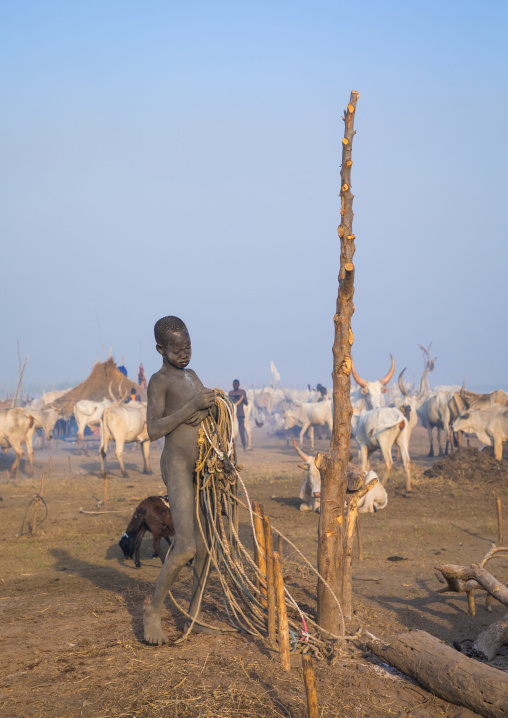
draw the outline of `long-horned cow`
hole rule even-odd
[[[399,388],[403,396],[403,399],[398,408],[402,411],[408,422],[408,443],[410,440],[411,434],[418,421],[418,415],[417,410],[425,400],[425,396],[427,392],[426,376],[431,369],[427,366],[421,378],[419,393],[412,396],[404,385],[402,377],[407,368],[403,369],[399,376],[398,382]]]
[[[33,454],[31,436],[29,433],[34,425],[34,417],[26,414],[26,409],[19,407],[0,411],[0,446],[4,451],[11,447],[16,452],[16,458],[10,472],[11,477],[15,474],[19,466],[20,461],[23,455],[23,451],[22,444],[25,444],[30,465],[29,475],[33,475]]]
[[[365,408],[368,410],[379,408],[385,405],[383,394],[387,391],[386,386],[393,377],[395,369],[395,363],[392,355],[390,353],[391,361],[391,367],[388,373],[382,379],[375,381],[366,381],[357,374],[352,358],[351,361],[351,366],[353,377],[361,389],[351,393],[351,403],[358,404],[363,397],[365,400]]]
[[[359,448],[361,460],[361,467],[363,471],[369,471],[369,458],[372,453],[379,449],[383,456],[386,467],[386,472],[381,484],[386,485],[393,463],[391,452],[394,442],[399,448],[406,476],[406,495],[411,494],[410,462],[408,432],[408,421],[400,411],[393,407],[383,407],[353,415],[352,429]]]
[[[287,430],[297,425],[302,426],[299,437],[299,443],[301,448],[305,432],[309,429],[309,433],[312,449],[314,449],[314,426],[323,426],[327,425],[332,433],[333,426],[332,399],[319,402],[310,402],[298,404],[284,411],[285,429]]]
[[[104,463],[109,441],[114,440],[116,444],[115,454],[120,465],[121,471],[124,477],[128,476],[124,465],[122,456],[125,443],[140,442],[144,465],[143,474],[151,474],[149,459],[150,442],[147,430],[147,408],[146,403],[132,401],[127,404],[107,407],[104,411],[100,423],[101,442],[99,451],[100,455],[101,469],[103,476],[105,472]]]
[[[300,506],[300,511],[320,511],[321,485],[321,478],[320,473],[315,464],[315,457],[307,455],[301,450],[293,438],[293,443],[295,450],[305,463],[298,466],[308,472],[301,489],[299,498],[303,501]],[[388,500],[385,488],[379,483],[358,501],[357,507],[359,513],[363,513],[374,512],[386,507]],[[364,483],[367,484],[378,478],[377,474],[373,471],[368,471],[364,478]]]
[[[77,436],[78,451],[84,450],[84,453],[87,454],[86,443],[84,439],[84,434],[86,426],[92,427],[99,426],[104,410],[113,403],[105,397],[101,402],[86,400],[81,400],[76,403],[74,407],[73,412],[78,427]]]
[[[454,421],[453,427],[454,431],[461,431],[475,434],[481,442],[494,447],[495,458],[501,462],[502,456],[503,443],[508,441],[508,408],[493,404],[488,408],[481,410],[471,410]]]

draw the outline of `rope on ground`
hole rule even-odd
[[[194,624],[218,630],[198,618],[207,578],[213,566],[218,577],[223,596],[228,621],[232,627],[228,630],[245,632],[262,640],[268,647],[268,614],[265,605],[266,578],[240,540],[238,530],[238,506],[248,509],[254,544],[262,555],[254,527],[254,514],[248,494],[238,470],[233,438],[233,406],[231,401],[221,390],[215,389],[216,420],[211,414],[201,423],[198,438],[198,457],[195,470],[198,487],[196,494],[196,517],[208,554],[204,577],[200,591],[199,606],[192,617],[178,604],[171,592],[169,594],[175,605],[187,618],[187,628],[179,642],[186,640]],[[286,587],[285,594],[289,625],[291,650],[296,653],[312,653],[318,658],[330,658],[338,648],[340,653],[347,639],[341,605],[330,586],[296,546],[278,530],[274,528],[275,533],[283,538],[300,556],[331,593],[339,609],[341,619],[340,636],[324,630],[302,609]],[[241,482],[247,500],[246,504],[239,500],[237,494],[237,479]]]

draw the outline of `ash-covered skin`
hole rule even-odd
[[[165,436],[165,444],[161,459],[161,473],[167,489],[175,531],[174,545],[163,566],[150,604],[144,613],[144,637],[148,644],[164,644],[168,640],[161,627],[161,611],[168,591],[183,567],[194,557],[193,568],[193,589],[189,614],[194,617],[197,610],[206,563],[207,553],[195,515],[195,493],[194,470],[198,454],[197,442],[199,425],[206,417],[211,409],[215,416],[214,390],[205,388],[194,371],[187,368],[192,355],[190,335],[182,321],[175,317],[165,317],[155,325],[156,348],[163,359],[162,368],[151,377],[148,388],[147,429],[152,442]],[[194,630],[202,630],[198,626],[194,626]]]

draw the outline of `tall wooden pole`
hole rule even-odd
[[[344,601],[344,594],[351,591],[350,579],[343,580],[345,559],[344,554],[345,533],[344,504],[347,486],[347,466],[349,458],[350,432],[352,412],[350,397],[351,347],[353,343],[353,334],[351,330],[351,318],[353,313],[355,237],[352,230],[353,214],[353,196],[351,189],[352,146],[354,134],[354,119],[359,92],[352,91],[344,118],[345,130],[342,145],[341,191],[341,221],[338,230],[341,249],[338,294],[334,318],[335,332],[333,348],[333,429],[330,453],[317,455],[316,462],[322,478],[320,516],[318,534],[318,570],[340,601]],[[318,623],[326,630],[338,634],[340,629],[340,611],[325,585],[318,580]]]

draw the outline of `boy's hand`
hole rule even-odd
[[[205,410],[201,410],[196,412],[184,422],[192,426],[197,426],[210,414],[206,408]]]
[[[215,400],[215,392],[210,389],[204,389],[196,395],[192,400],[193,407],[198,411],[206,410],[214,404]]]

